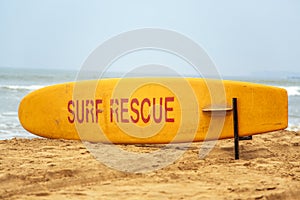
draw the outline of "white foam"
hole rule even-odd
[[[300,131],[300,121],[294,120],[289,120],[288,128],[285,130],[294,131]]]
[[[5,116],[18,116],[18,113],[16,112],[4,112],[0,115]]]
[[[298,126],[290,126],[285,130],[291,131],[295,131],[296,132],[300,131],[300,127]]]
[[[10,127],[6,124],[2,123],[0,125],[0,130],[8,129]]]
[[[300,96],[300,86],[279,86],[282,88],[286,90],[287,90],[289,96]]]
[[[45,86],[43,85],[1,85],[0,87],[1,89],[16,90],[30,90],[30,91],[39,89]]]

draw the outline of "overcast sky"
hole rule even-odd
[[[271,71],[276,72],[287,71],[300,73],[300,0],[247,0],[243,1],[237,0],[209,0],[205,1],[195,0],[184,0],[180,1],[172,0],[109,0],[105,1],[95,0],[0,0],[0,67],[44,68],[79,69],[90,53],[99,45],[108,39],[123,32],[146,27],[168,29],[178,32],[190,38],[202,46],[213,60],[222,75],[244,75],[262,71]]]

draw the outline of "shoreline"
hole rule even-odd
[[[240,160],[234,160],[233,139],[219,140],[213,150],[203,159],[199,158],[199,148],[203,143],[193,143],[176,162],[161,169],[144,173],[133,173],[123,172],[112,169],[97,161],[81,141],[45,139],[40,138],[0,140],[0,199],[55,199],[60,198],[79,199],[190,199],[294,199],[300,195],[300,132],[286,131],[278,131],[253,136],[253,141],[240,141]],[[148,152],[159,149],[162,145],[117,145],[126,151],[139,152]]]

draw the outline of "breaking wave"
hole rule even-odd
[[[22,91],[26,90],[30,91],[39,89],[45,86],[43,85],[0,85],[0,89],[7,90],[13,90],[20,91],[24,90]]]
[[[289,96],[300,96],[300,86],[283,86],[280,88],[286,89],[288,93]]]

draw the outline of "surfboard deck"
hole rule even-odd
[[[23,98],[19,106],[19,119],[23,127],[30,132],[41,137],[92,141],[92,142],[131,143],[159,143],[182,142],[222,139],[234,137],[233,129],[232,98],[238,98],[239,136],[246,136],[284,129],[288,126],[288,98],[287,93],[284,89],[252,83],[194,78],[120,78],[83,81],[66,83],[50,86],[34,91]]]

